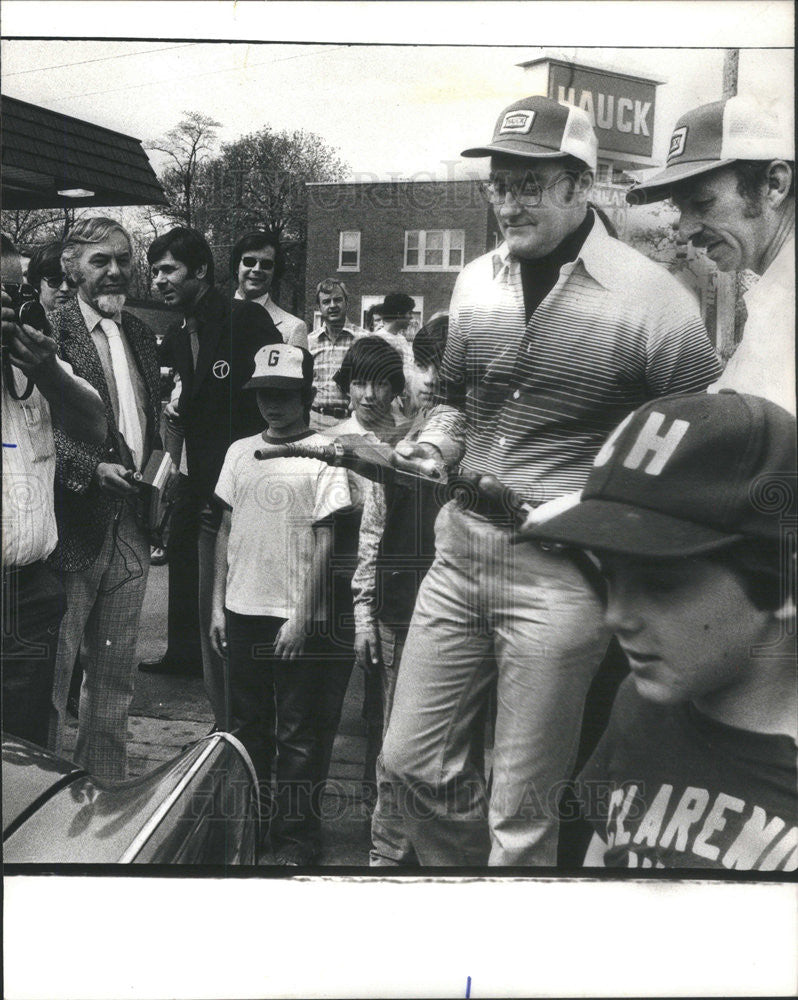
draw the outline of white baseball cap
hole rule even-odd
[[[675,183],[730,164],[737,160],[771,161],[775,159],[794,160],[794,138],[775,115],[748,97],[735,96],[725,100],[701,106],[686,113],[676,123],[672,135],[665,169],[635,186],[627,194],[627,201],[634,204],[658,201],[668,197]]]
[[[580,108],[538,95],[525,98],[505,108],[497,119],[491,144],[462,150],[463,157],[487,157],[495,153],[532,158],[550,158],[571,155],[578,159],[595,172],[597,163],[598,141],[587,112]]]
[[[254,358],[255,366],[252,377],[244,384],[243,389],[258,388],[277,388],[294,389],[313,384],[313,359],[308,351],[290,344],[268,344],[259,349]]]

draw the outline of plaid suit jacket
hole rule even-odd
[[[122,462],[125,446],[121,442],[108,387],[100,359],[77,302],[74,298],[64,307],[49,315],[61,357],[71,365],[75,374],[83,378],[96,388],[103,400],[108,426],[106,441],[102,446],[93,446],[74,439],[54,428],[56,453],[55,504],[59,541],[50,561],[57,570],[78,571],[91,566],[100,551],[109,522],[114,515],[118,503],[102,492],[93,477],[99,462]],[[123,312],[121,327],[134,356],[147,390],[147,425],[144,437],[145,459],[154,448],[160,446],[160,374],[155,335],[149,327],[130,313]]]

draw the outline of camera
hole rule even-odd
[[[2,282],[2,289],[9,296],[18,323],[30,326],[44,333],[49,333],[49,326],[44,309],[38,299],[37,290],[25,282]],[[33,381],[28,379],[25,389],[21,393],[17,390],[7,354],[3,349],[2,359],[3,367],[3,379],[12,398],[19,401],[23,401],[29,398],[34,387]],[[3,335],[2,342],[5,349],[5,335]]]
[[[9,295],[18,323],[28,325],[42,332],[48,332],[48,324],[45,311],[40,302],[35,288],[27,283],[3,282],[2,289]]]

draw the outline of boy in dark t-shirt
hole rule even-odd
[[[797,719],[794,582],[795,578],[796,457],[795,417],[762,398],[724,392],[717,395],[674,396],[642,406],[616,429],[599,453],[579,503],[524,533],[533,537],[592,551],[598,559],[608,588],[606,616],[629,660],[631,674],[619,690],[606,732],[577,781],[578,797],[595,831],[584,861],[587,866],[722,868],[731,870],[794,871],[798,866]]]

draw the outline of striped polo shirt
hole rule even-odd
[[[706,333],[695,300],[665,269],[608,234],[600,219],[596,219],[575,261],[562,265],[557,282],[526,322],[519,261],[510,256],[506,244],[468,264],[458,278],[452,297],[448,338],[441,371],[443,396],[418,440],[439,446],[449,466],[460,459],[463,470],[492,474],[532,503],[539,503],[582,488],[601,444],[627,414],[651,398],[704,389],[717,378],[722,368]]]

